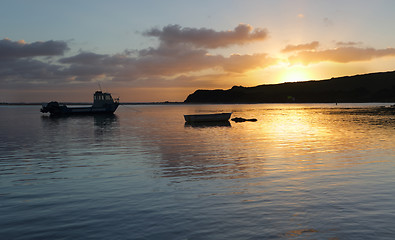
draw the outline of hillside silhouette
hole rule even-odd
[[[349,103],[368,102],[395,102],[395,71],[389,72],[382,72],[351,76],[347,76],[316,81],[316,80],[301,82],[261,85],[253,87],[249,87],[235,86],[227,90],[197,90],[192,94],[190,94],[184,102],[187,103],[288,103],[292,102],[299,103],[320,103],[345,102]]]

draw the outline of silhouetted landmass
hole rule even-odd
[[[395,102],[395,71],[390,72],[384,72],[334,78],[326,80],[288,83],[265,85],[261,85],[253,87],[249,87],[235,86],[227,90],[198,90],[188,96],[184,103],[287,103],[291,102],[302,103],[320,103],[343,102],[353,103],[362,102]]]
[[[130,102],[120,103],[120,105],[173,105],[184,104],[184,102],[174,102],[167,101],[163,102]],[[0,102],[0,105],[11,105],[9,106],[18,105],[40,105],[40,106],[45,103],[44,102],[40,103],[36,103],[32,102],[33,103],[19,102],[10,102],[12,103],[4,102]],[[91,105],[91,103],[73,102],[60,102],[60,104],[69,105]]]

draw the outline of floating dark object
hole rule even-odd
[[[94,94],[94,101],[92,106],[86,107],[68,107],[55,101],[50,102],[42,105],[41,112],[43,113],[47,113],[49,112],[51,116],[83,114],[113,114],[119,105],[119,99],[113,99],[110,93],[104,93],[101,91],[96,91]]]
[[[235,122],[247,122],[245,121],[255,122],[258,120],[254,118],[250,119],[247,119],[238,117],[230,119]]]
[[[185,122],[185,127],[201,128],[212,127],[231,127],[231,123],[227,120],[225,121],[211,121],[193,122]]]
[[[186,122],[219,122],[228,121],[231,116],[232,113],[218,113],[214,114],[202,114],[188,115],[184,115],[184,118]]]

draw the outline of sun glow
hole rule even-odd
[[[281,82],[293,82],[306,81],[310,79],[310,77],[307,71],[302,67],[290,67],[285,70],[284,71],[281,77]]]

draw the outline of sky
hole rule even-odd
[[[112,93],[114,97],[120,97],[121,102],[143,102],[184,101],[188,95],[199,89],[228,89],[235,85],[248,87],[265,84],[326,79],[343,76],[395,70],[395,34],[393,30],[395,1],[391,0],[235,0],[146,0],[142,1],[126,0],[64,0],[1,0],[0,8],[0,102],[46,102],[54,100],[68,102],[91,102],[94,91],[101,89]]]

